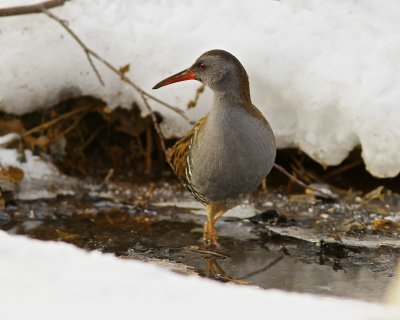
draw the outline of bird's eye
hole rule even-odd
[[[199,62],[198,67],[204,70],[205,68],[206,70],[206,65],[204,63],[200,63]]]

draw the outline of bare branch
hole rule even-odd
[[[30,14],[37,13],[41,13],[43,9],[49,9],[60,6],[64,5],[65,2],[70,0],[48,0],[50,1],[46,1],[39,3],[31,5],[13,7],[5,8],[0,8],[0,17],[11,16]]]
[[[21,136],[25,137],[35,132],[47,129],[52,126],[56,124],[62,120],[69,118],[79,113],[84,112],[88,110],[88,106],[84,106],[84,107],[79,108],[71,110],[71,111],[49,121],[41,124],[40,125],[29,130],[24,132]]]
[[[127,77],[124,71],[119,69],[114,66],[109,62],[100,56],[94,51],[88,47],[68,25],[66,22],[47,10],[48,9],[43,9],[42,12],[52,19],[59,23],[73,38],[79,45],[84,51],[90,64],[97,76],[100,82],[104,85],[104,83],[98,71],[93,62],[92,57],[96,59],[105,65],[109,69],[119,76],[121,80],[125,82],[137,91],[142,99],[145,107],[150,114],[153,124],[155,130],[158,136],[160,141],[161,147],[166,158],[168,160],[167,148],[166,148],[164,136],[161,129],[156,116],[148,101],[149,99],[154,101],[172,110],[177,113],[190,123],[190,121],[183,111],[166,103],[163,101],[149,94],[138,86],[131,80]]]
[[[158,136],[160,141],[161,147],[165,156],[166,160],[169,161],[168,158],[169,158],[168,155],[167,148],[166,148],[164,136],[160,127],[157,120],[156,116],[148,102],[147,98],[145,95],[141,94],[141,97],[147,110],[148,110],[152,119],[153,124]]]
[[[84,44],[82,40],[78,37],[74,31],[68,26],[66,22],[47,10],[45,9],[41,11],[60,24],[77,42],[85,52],[93,69],[98,77],[100,82],[103,83],[99,73],[94,66],[89,57],[93,57],[105,65],[109,69],[119,76],[121,80],[127,83],[133,88],[143,97],[143,96],[158,103],[175,112],[187,121],[191,123],[190,119],[185,115],[184,111],[165,102],[148,93],[142,89],[126,76],[124,72],[121,71],[91,49]]]
[[[311,190],[317,194],[319,194],[329,198],[334,198],[332,193],[330,193],[321,188],[316,188],[305,183],[294,176],[287,171],[286,169],[279,165],[275,163],[274,164],[274,168],[275,168],[279,171],[285,175],[290,179],[302,187],[306,189],[307,189]]]
[[[51,18],[55,20],[64,27],[65,30],[74,38],[77,43],[81,46],[85,53],[87,58],[99,81],[103,86],[105,85],[103,80],[98,70],[94,64],[92,57],[92,56],[97,57],[92,52],[75,33],[69,28],[67,23],[66,21],[59,18],[47,10],[47,9],[43,8],[41,11]]]
[[[85,53],[89,62],[97,77],[102,86],[105,86],[105,84],[98,70],[95,65],[89,52],[85,50]]]
[[[302,187],[306,189],[310,187],[305,183],[295,177],[286,170],[286,169],[279,165],[275,163],[274,166],[276,169],[285,175],[290,179]]]

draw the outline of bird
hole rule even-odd
[[[168,149],[168,161],[177,177],[195,199],[205,206],[207,219],[204,225],[203,242],[208,247],[216,247],[218,243],[215,225],[218,219],[228,210],[240,204],[245,196],[254,192],[261,182],[269,173],[274,165],[276,154],[276,146],[274,134],[267,120],[251,101],[248,75],[241,63],[235,56],[225,50],[215,49],[204,53],[188,68],[161,81],[152,88],[157,89],[177,82],[189,80],[197,80],[213,91],[213,104],[209,112],[199,120],[187,134]]]

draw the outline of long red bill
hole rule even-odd
[[[163,80],[154,86],[152,89],[157,89],[164,86],[177,82],[189,80],[194,80],[196,77],[196,73],[188,69],[185,70],[180,72]]]

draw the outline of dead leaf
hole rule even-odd
[[[382,201],[384,200],[384,196],[382,193],[382,192],[384,188],[383,186],[380,186],[366,194],[363,198],[364,202],[367,203],[371,201],[371,200],[378,199]]]
[[[398,232],[400,228],[400,223],[389,220],[383,219],[374,219],[372,227],[375,231],[387,232],[392,234]]]
[[[313,196],[318,199],[330,200],[334,200],[335,201],[339,199],[339,195],[335,193],[329,185],[316,183],[309,184],[309,188],[306,188],[305,193]]]
[[[348,233],[363,231],[366,229],[366,225],[359,222],[353,219],[350,219],[344,223],[341,229],[341,232]]]
[[[130,71],[130,64],[127,64],[119,68],[119,72],[121,73],[121,77],[122,79],[124,75],[125,76],[126,73]]]
[[[6,169],[0,167],[0,189],[3,191],[15,191],[16,185],[23,179],[24,175],[24,171],[22,169],[15,167],[11,166]]]
[[[70,233],[62,230],[56,229],[55,230],[56,234],[59,239],[65,241],[69,240],[73,240],[78,238],[81,236],[78,234]]]
[[[315,204],[317,200],[316,199],[313,194],[292,194],[294,195],[289,195],[289,201],[297,202],[301,203],[310,204]]]
[[[26,145],[29,149],[34,150],[37,148],[38,148],[43,152],[47,152],[48,149],[52,142],[47,136],[42,136],[36,137],[29,135],[23,137],[24,141]]]
[[[374,205],[369,205],[365,207],[371,212],[376,213],[382,216],[386,216],[389,215],[392,211],[383,207],[378,206]]]

